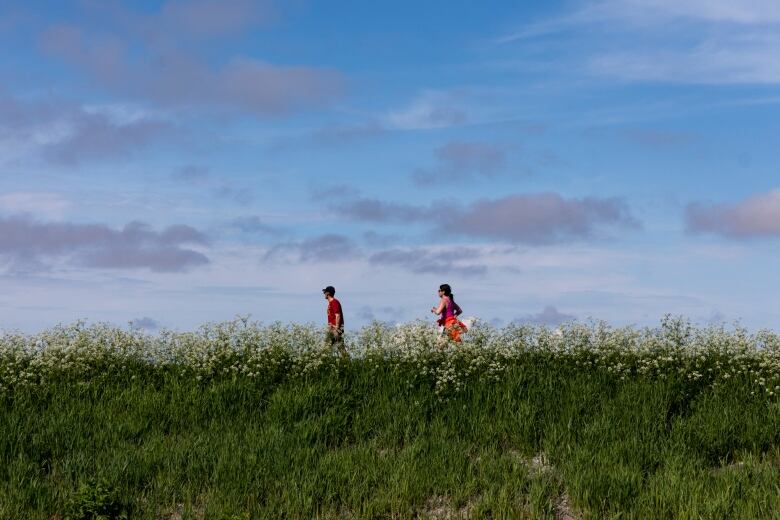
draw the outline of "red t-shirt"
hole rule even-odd
[[[344,327],[344,319],[341,304],[337,299],[334,298],[328,302],[327,312],[328,324],[340,327]],[[340,315],[339,316],[339,323],[336,322],[336,314]]]

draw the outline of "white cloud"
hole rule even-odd
[[[556,326],[568,322],[576,320],[575,315],[560,312],[555,306],[547,305],[540,313],[529,314],[518,319],[517,321],[523,323],[527,323],[550,326]]]
[[[606,0],[582,4],[580,8],[559,17],[532,24],[499,39],[498,43],[509,43],[557,33],[585,31],[582,48],[587,56],[578,59],[588,74],[632,81],[651,81],[679,83],[726,84],[780,84],[780,38],[776,29],[780,22],[780,2],[763,0]]]
[[[689,232],[698,233],[712,233],[731,238],[742,239],[754,237],[780,237],[780,188],[768,192],[755,195],[735,204],[720,204],[712,205],[692,204],[687,207],[686,218]]]
[[[780,37],[774,32],[761,30],[732,36],[722,36],[705,40],[691,48],[645,49],[633,49],[594,56],[588,62],[587,68],[592,73],[628,80],[713,84],[734,83],[780,84]]]
[[[613,24],[639,26],[647,26],[677,20],[681,21],[747,25],[765,25],[780,24],[780,3],[773,0],[603,0],[599,1],[582,2],[579,8],[563,15],[527,25],[514,32],[499,38],[497,43],[506,43],[545,35],[584,25],[601,24],[609,25]]]
[[[28,214],[49,219],[61,220],[72,205],[71,201],[58,193],[46,192],[13,192],[0,195],[0,212],[11,214]]]
[[[173,135],[175,131],[171,122],[162,119],[146,117],[127,108],[121,109],[117,106],[94,106],[87,107],[67,101],[52,99],[24,99],[9,95],[0,89],[0,163],[10,163],[32,157],[52,162],[75,164],[88,159],[113,157],[135,151],[157,142],[160,137]]]
[[[780,23],[780,3],[774,0],[687,0],[683,1],[675,0],[610,0],[596,4],[605,17],[611,14],[630,19],[637,19],[641,16],[653,16],[657,18],[687,18],[697,20],[742,24],[761,24]]]
[[[85,113],[106,117],[112,123],[116,125],[126,125],[149,119],[161,118],[166,115],[162,111],[146,108],[136,104],[122,103],[105,103],[103,104],[86,104],[82,107]]]
[[[498,247],[488,244],[468,246],[479,251],[480,261],[489,267],[484,277],[474,278],[451,271],[412,273],[394,266],[377,266],[366,257],[333,262],[281,262],[268,264],[260,261],[269,249],[265,246],[220,242],[209,251],[211,262],[196,270],[171,275],[147,270],[108,271],[74,268],[55,271],[61,282],[40,276],[0,277],[4,289],[0,303],[6,302],[3,325],[31,330],[79,318],[110,321],[126,327],[128,320],[147,316],[173,327],[193,328],[207,321],[230,319],[239,313],[269,323],[276,320],[323,323],[326,313],[320,290],[324,285],[334,285],[345,308],[348,328],[353,331],[366,321],[365,305],[375,310],[392,306],[404,320],[433,318],[428,309],[435,303],[438,284],[450,283],[464,312],[487,321],[497,318],[507,321],[552,304],[565,313],[584,319],[592,317],[617,323],[655,324],[666,313],[700,316],[716,307],[728,316],[748,316],[747,324],[770,325],[773,314],[749,314],[756,297],[740,280],[712,285],[705,275],[691,281],[692,266],[705,264],[738,269],[755,265],[757,257],[766,255],[765,251],[746,250],[749,256],[735,264],[735,259],[712,257],[709,252],[677,247],[661,250],[654,246],[631,252],[608,247],[555,246],[540,247]],[[437,249],[458,260],[459,244],[442,244]],[[637,266],[653,265],[653,277],[637,273]],[[764,301],[768,306],[778,298],[770,294]],[[686,284],[680,284],[680,275],[686,276]]]
[[[405,108],[390,112],[384,119],[385,125],[390,128],[404,130],[442,128],[462,125],[468,121],[468,114],[453,95],[441,92],[431,91],[426,91]]]

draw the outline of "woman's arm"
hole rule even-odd
[[[458,315],[462,314],[462,310],[457,303],[453,302],[453,307],[455,317],[456,316],[460,316]]]
[[[435,314],[441,314],[446,306],[445,297],[442,297],[438,306],[431,309],[431,312]]]

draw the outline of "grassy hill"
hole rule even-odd
[[[776,518],[780,509],[780,402],[780,339],[772,333],[693,328],[682,320],[666,320],[656,330],[614,329],[599,324],[567,326],[561,329],[476,327],[462,346],[443,342],[423,323],[394,328],[377,323],[348,338],[353,360],[343,361],[323,349],[321,332],[313,327],[275,324],[267,327],[237,322],[205,326],[195,333],[169,333],[152,336],[100,326],[59,328],[33,336],[6,334],[0,341],[0,518],[569,518]]]

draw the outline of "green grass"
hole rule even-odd
[[[0,397],[0,519],[42,518],[131,518],[450,518],[557,518],[568,504],[573,516],[588,518],[780,518],[780,403],[751,393],[755,386],[744,376],[714,388],[684,379],[621,378],[605,371],[578,369],[532,354],[517,358],[497,382],[476,375],[461,390],[442,402],[428,380],[417,378],[412,385],[402,369],[357,360],[304,377],[267,379],[227,378],[204,382],[150,367],[135,367],[120,376],[80,383],[64,380],[37,387],[19,388]]]

